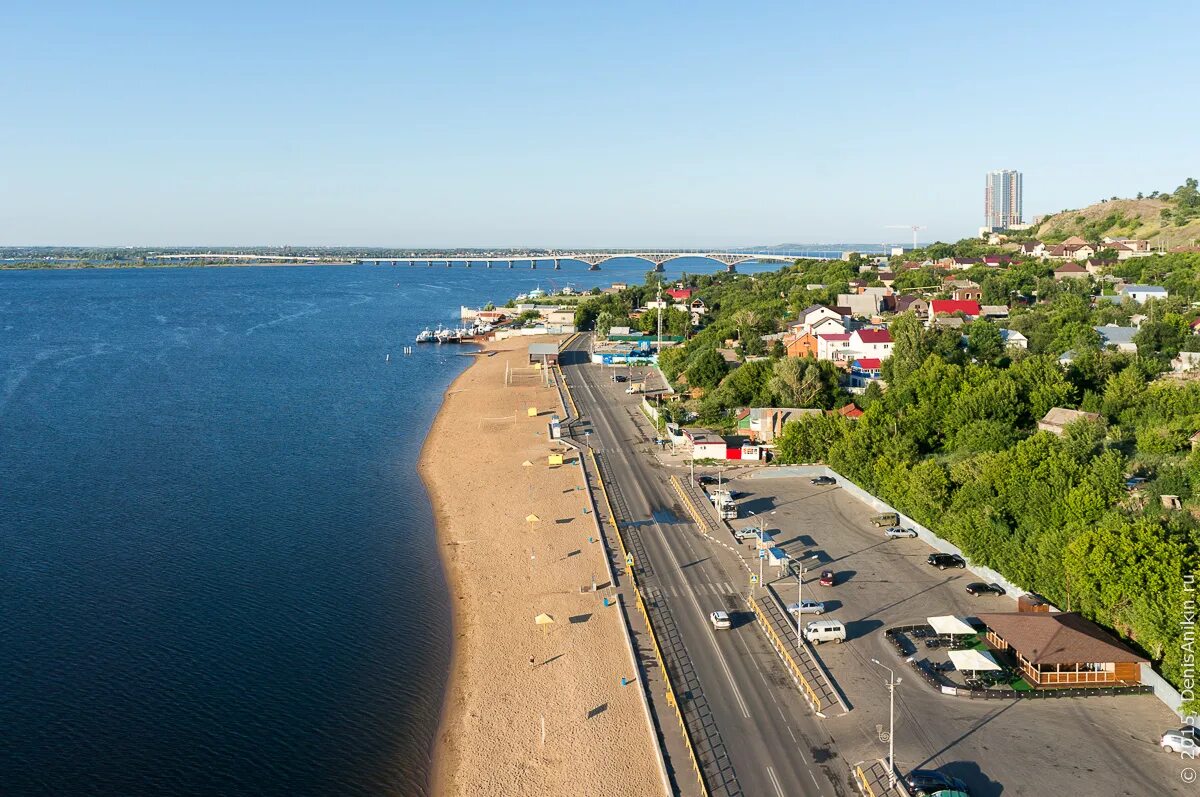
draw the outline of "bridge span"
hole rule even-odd
[[[518,263],[529,263],[529,268],[537,269],[539,263],[553,263],[553,269],[559,270],[563,261],[575,261],[587,265],[590,270],[599,270],[602,263],[613,259],[626,258],[639,259],[651,264],[655,272],[662,272],[666,263],[678,259],[691,258],[711,260],[724,265],[727,271],[733,272],[740,262],[792,262],[802,257],[814,259],[838,259],[842,254],[838,251],[807,252],[802,254],[763,252],[709,251],[708,252],[680,251],[640,252],[617,250],[605,251],[583,252],[507,254],[497,256],[477,255],[356,258],[354,262],[393,265],[403,264],[451,267],[457,262],[469,269],[474,263],[483,263],[487,269],[500,263],[511,269]]]

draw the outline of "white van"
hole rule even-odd
[[[827,641],[833,641],[840,643],[846,639],[846,630],[842,622],[835,620],[821,620],[808,623],[804,630],[804,637],[809,643],[817,644]]]

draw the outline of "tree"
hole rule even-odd
[[[610,312],[606,310],[599,313],[595,320],[595,331],[601,337],[607,337],[612,327],[617,324],[617,318]]]
[[[884,378],[891,384],[899,384],[919,369],[932,349],[926,343],[925,327],[912,311],[898,315],[889,328],[894,343],[891,357],[884,362],[883,371]]]
[[[779,406],[803,408],[823,406],[827,407],[831,405],[833,392],[837,389],[837,377],[829,363],[808,358],[785,358],[775,362],[769,385],[771,393],[775,396]]]
[[[716,387],[728,371],[728,365],[722,355],[713,346],[703,350],[692,358],[687,369],[688,385],[709,389]]]
[[[992,363],[999,359],[1004,352],[1004,345],[999,328],[993,323],[985,319],[979,319],[969,325],[967,333],[967,349],[971,356],[981,363]]]

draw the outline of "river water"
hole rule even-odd
[[[424,326],[456,323],[458,306],[503,300],[534,287],[586,287],[642,278],[647,266],[635,260],[590,273],[571,263],[563,271],[361,266],[0,272],[0,795],[426,795],[431,753],[450,654],[449,610],[428,500],[415,471],[419,451],[445,386],[469,363],[456,346],[419,346],[407,357],[401,351]],[[672,264],[695,273],[714,266],[700,260]]]

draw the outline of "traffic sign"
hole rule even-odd
[[[633,567],[634,561],[632,554],[627,554],[625,562],[626,562],[627,567]]]
[[[751,574],[750,577],[750,582],[752,585],[758,583],[758,578],[756,574]]]
[[[759,559],[763,559],[767,558],[767,551],[764,549],[760,549],[758,553],[758,557]]]

